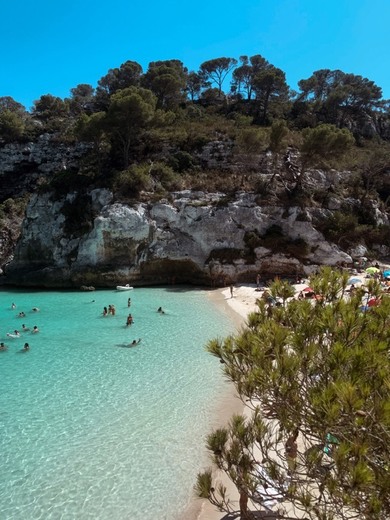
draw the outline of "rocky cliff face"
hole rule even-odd
[[[82,285],[109,286],[125,283],[136,285],[178,283],[192,283],[214,285],[243,281],[253,281],[259,271],[264,277],[277,275],[292,276],[315,269],[319,264],[334,265],[341,262],[351,262],[351,257],[326,241],[312,224],[324,210],[303,210],[299,208],[263,207],[257,205],[254,194],[240,193],[234,201],[226,202],[223,194],[208,194],[186,191],[172,194],[172,201],[163,200],[154,204],[138,204],[131,206],[114,202],[112,193],[107,190],[92,190],[82,202],[83,208],[90,216],[90,222],[83,227],[73,216],[79,197],[75,192],[58,201],[50,201],[50,195],[34,195],[28,207],[20,239],[17,245],[13,261],[6,267],[6,283],[31,286],[37,285],[51,287],[78,287]],[[287,241],[286,250],[277,252],[247,239],[263,235],[273,226],[277,226]],[[302,249],[294,256],[288,253],[288,243]]]
[[[36,142],[22,143],[10,143],[0,147],[0,202],[9,197],[13,197],[23,195],[24,193],[34,191],[37,183],[41,177],[45,178],[56,172],[79,167],[80,158],[84,156],[90,148],[90,145],[83,143],[66,144],[58,141],[48,134],[42,134]]]
[[[125,283],[136,285],[178,283],[220,285],[232,282],[254,281],[258,272],[265,278],[277,275],[287,276],[308,273],[323,264],[334,265],[351,261],[351,257],[333,244],[328,243],[316,228],[319,221],[334,211],[342,211],[345,204],[358,206],[360,201],[341,199],[328,192],[326,208],[285,207],[258,202],[254,193],[237,193],[234,199],[227,198],[225,194],[184,191],[170,194],[168,199],[153,203],[124,204],[115,201],[112,193],[105,189],[96,189],[84,194],[74,192],[61,199],[54,199],[52,194],[35,194],[31,197],[15,251],[12,237],[18,237],[16,231],[11,235],[6,228],[0,236],[0,257],[6,265],[3,283],[30,286],[63,287],[78,287],[82,285],[109,286]],[[10,145],[0,148],[0,202],[7,197],[33,192],[40,176],[49,176],[62,169],[78,170],[81,159],[89,147],[81,144],[70,146],[50,141],[49,136],[43,136],[38,142],[25,145]],[[217,164],[227,170],[247,172],[248,164],[246,156],[230,160],[231,142],[217,141],[204,149],[199,160],[207,169]],[[349,172],[312,170],[306,181],[309,187],[326,189],[341,182]],[[269,182],[268,155],[252,157],[251,171],[255,171],[259,181]],[[389,225],[389,217],[376,206],[370,211],[377,224]],[[364,256],[367,252],[362,245],[349,252],[354,256]],[[389,246],[381,244],[381,255],[390,255]],[[287,163],[280,166],[288,169],[294,167],[290,153]],[[278,236],[272,238],[271,229]]]

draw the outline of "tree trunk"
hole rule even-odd
[[[241,520],[249,520],[250,518],[250,513],[248,510],[248,494],[245,490],[241,490],[240,493],[239,503],[240,509],[240,516]]]

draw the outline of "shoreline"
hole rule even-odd
[[[235,334],[239,332],[245,325],[248,314],[257,310],[256,301],[262,294],[266,287],[257,288],[256,284],[241,284],[233,287],[233,296],[231,296],[229,287],[221,288],[212,290],[209,296],[210,300],[224,311],[233,321],[236,326]],[[210,430],[226,425],[234,413],[240,413],[245,415],[245,406],[235,393],[235,389],[233,383],[227,383],[230,387],[230,398],[228,393],[223,397],[222,402],[215,412],[216,416],[211,419]],[[187,515],[180,516],[179,520],[225,520],[228,516],[225,512],[221,512],[206,499],[199,499],[194,495],[189,506],[186,511]],[[227,494],[231,500],[236,511],[239,511],[238,495],[235,487],[226,475],[222,472],[215,472],[215,478],[227,488]],[[359,278],[359,283],[364,285],[366,281],[365,272],[351,272],[350,276],[354,278]],[[296,295],[307,286],[307,280],[301,282],[303,283],[293,284]],[[382,269],[390,269],[390,264],[382,264]]]
[[[227,315],[233,322],[236,329],[235,333],[239,333],[240,329],[245,325],[246,318],[248,314],[256,309],[255,301],[258,297],[258,292],[256,292],[256,285],[245,284],[247,285],[234,288],[234,297],[231,297],[229,288],[220,288],[210,291],[207,297]],[[226,393],[223,394],[217,404],[210,423],[210,431],[225,426],[234,414],[243,414],[245,409],[244,405],[235,392],[235,388],[232,383],[226,382]],[[220,511],[206,499],[199,499],[194,494],[188,506],[178,518],[178,520],[221,520],[226,517],[226,513]],[[236,504],[235,509],[239,511],[238,496],[235,486],[223,472],[216,472],[216,479],[222,483],[227,489],[227,492],[233,504]]]

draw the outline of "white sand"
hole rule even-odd
[[[230,288],[218,289],[210,293],[211,299],[230,315],[237,327],[237,332],[245,325],[246,319],[249,313],[257,311],[256,300],[262,296],[264,287],[257,291],[255,284],[241,284],[234,287],[233,294],[231,298]],[[186,520],[226,520],[228,517],[225,512],[220,512],[205,499],[195,499],[191,507],[182,518]],[[246,413],[243,403],[234,394],[234,388],[231,389],[230,398],[226,395],[225,406],[217,413],[217,424],[212,425],[213,428],[227,424],[233,413]],[[235,487],[224,473],[218,473],[215,478],[227,487],[229,497],[233,502],[235,510],[239,511],[238,498],[238,494]],[[349,278],[355,278],[360,280],[360,286],[366,282],[365,272],[357,274],[351,274]],[[308,287],[307,283],[294,284],[296,295],[306,287]],[[381,266],[386,269],[390,269],[390,266]]]
[[[244,326],[247,315],[256,309],[256,300],[262,293],[256,291],[256,285],[242,285],[234,289],[234,295],[232,299],[229,288],[221,289],[217,289],[210,292],[210,297],[214,303],[218,305],[233,321],[237,328],[237,332]],[[222,406],[217,410],[215,419],[210,429],[226,426],[233,414],[244,413],[244,406],[237,396],[233,385],[229,385],[230,389],[224,398]],[[219,520],[226,519],[226,513],[218,511],[208,500],[195,498],[193,502],[189,508],[181,518],[181,520]],[[227,489],[227,493],[232,503],[232,507],[237,511],[239,510],[238,495],[236,488],[234,485],[223,472],[215,472],[215,480],[221,482]],[[212,466],[210,459],[210,467]]]

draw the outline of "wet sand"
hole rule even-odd
[[[222,310],[232,320],[238,333],[245,324],[245,320],[248,314],[256,309],[255,302],[260,293],[255,290],[256,286],[247,285],[238,287],[234,289],[234,298],[231,297],[229,288],[211,290],[209,296],[210,300]],[[234,414],[239,414],[244,412],[244,405],[235,392],[234,385],[226,382],[226,393],[222,395],[220,401],[216,403],[216,407],[210,427],[210,431],[226,425]],[[221,512],[206,499],[200,499],[194,496],[191,504],[179,518],[179,520],[221,520],[226,517],[226,512]],[[227,494],[232,501],[234,509],[239,510],[237,490],[224,473],[216,472],[215,479],[223,484],[227,489]],[[207,467],[212,467],[210,459],[210,463]]]

